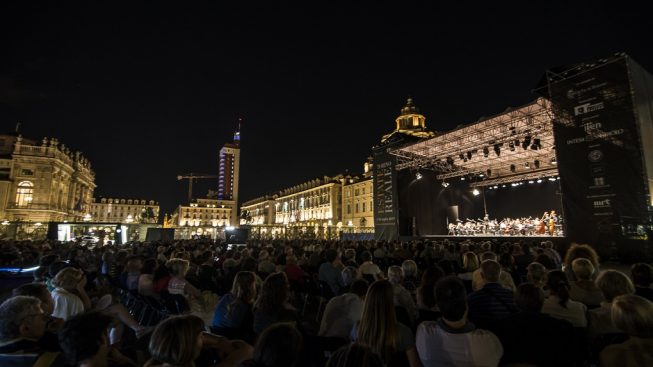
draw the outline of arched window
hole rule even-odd
[[[33,183],[29,181],[21,181],[18,185],[16,197],[16,202],[17,206],[27,206],[32,203],[33,197]]]

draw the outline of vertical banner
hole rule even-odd
[[[622,57],[599,66],[578,72],[571,71],[569,77],[560,80],[560,74],[549,74],[549,93],[554,113],[554,127],[556,155],[559,168],[567,232],[570,240],[595,244],[605,243],[615,236],[635,237],[639,231],[643,231],[647,216],[645,186],[641,148],[626,59]]]
[[[396,158],[387,152],[385,147],[380,147],[374,150],[373,178],[374,198],[373,196],[374,207],[374,216],[375,240],[394,240],[398,238],[398,226],[397,173],[395,169],[396,162]]]

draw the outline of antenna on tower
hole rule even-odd
[[[21,123],[20,121],[17,121],[15,129],[15,132],[18,133],[19,131],[19,130]]]

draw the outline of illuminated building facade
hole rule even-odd
[[[55,138],[44,138],[40,143],[17,134],[0,134],[0,220],[7,222],[33,223],[41,225],[46,222],[55,221],[82,221],[89,213],[95,187],[95,175],[88,160],[79,152],[73,152]]]
[[[232,219],[236,208],[234,201],[203,198],[196,199],[187,206],[181,205],[176,208],[170,219],[170,224],[175,227],[182,229],[179,233],[181,238],[189,238],[193,236],[208,236],[212,238],[217,238],[219,234],[223,233],[225,228],[236,224]]]
[[[343,226],[354,227],[373,227],[374,223],[373,200],[373,180],[371,176],[362,176],[360,177],[352,177],[346,178],[343,187],[343,193],[342,220]]]
[[[240,224],[261,225],[271,225],[275,223],[276,216],[275,212],[277,195],[273,195],[271,196],[265,196],[253,199],[246,202],[241,206],[241,215]]]
[[[218,196],[218,200],[226,200],[238,203],[238,188],[239,176],[240,154],[240,125],[234,134],[234,138],[232,143],[227,143],[221,148],[219,158]],[[235,224],[238,223],[237,218],[237,211],[235,210],[231,212],[230,222]]]
[[[302,226],[323,226],[334,225],[342,220],[342,210],[342,174],[333,178],[326,176],[322,179],[316,179],[281,191],[275,203],[275,224]]]
[[[158,223],[159,207],[158,203],[152,200],[124,199],[107,198],[95,199],[94,197],[90,212],[92,221],[102,223]]]

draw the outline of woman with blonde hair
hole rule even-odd
[[[462,257],[462,261],[463,267],[461,271],[458,275],[459,278],[463,280],[471,281],[473,272],[479,268],[479,261],[478,256],[473,252],[469,251],[464,253]]]
[[[171,276],[168,285],[168,292],[172,295],[182,295],[188,298],[199,298],[201,295],[200,291],[187,281],[185,278],[190,266],[189,261],[181,258],[172,258],[166,262],[166,267],[170,270]]]
[[[627,334],[630,338],[623,343],[606,346],[600,354],[600,366],[619,366],[623,367],[638,366],[649,366],[653,365],[653,303],[642,297],[635,295],[623,295],[615,298],[612,303],[612,307],[611,316],[614,324],[618,329]]]
[[[571,284],[570,293],[570,298],[586,305],[589,309],[598,307],[604,299],[603,295],[601,291],[593,280],[596,269],[590,260],[585,258],[577,258],[571,262],[573,272],[577,280]]]
[[[149,367],[193,367],[203,348],[210,348],[216,350],[222,358],[221,362],[216,365],[221,367],[236,366],[244,360],[251,357],[252,347],[243,342],[232,342],[223,337],[204,333],[204,322],[199,317],[192,315],[171,317],[161,322],[153,332],[149,344],[149,351],[152,357],[144,366]]]
[[[590,246],[586,244],[579,244],[573,243],[567,251],[563,263],[563,269],[567,276],[570,281],[575,281],[576,279],[575,275],[572,269],[572,264],[575,259],[581,258],[585,258],[589,260],[592,264],[596,272],[600,271],[599,270],[599,257],[595,250]]]
[[[588,330],[590,337],[595,337],[602,334],[613,333],[619,333],[620,331],[614,324],[611,316],[613,300],[617,297],[623,295],[634,294],[635,291],[633,283],[627,275],[617,270],[605,270],[600,273],[596,279],[596,283],[598,287],[602,292],[605,299],[601,304],[599,308],[588,311]]]
[[[422,366],[416,351],[414,334],[409,327],[397,322],[393,299],[393,286],[389,281],[381,280],[373,283],[370,287],[366,296],[361,320],[352,330],[352,340],[370,348],[381,356],[387,367],[406,365],[406,359],[410,367]]]
[[[81,270],[71,267],[67,267],[58,272],[52,281],[52,285],[56,288],[52,292],[52,297],[54,304],[53,316],[66,320],[91,308],[91,302],[85,290],[87,280],[85,275]]]

